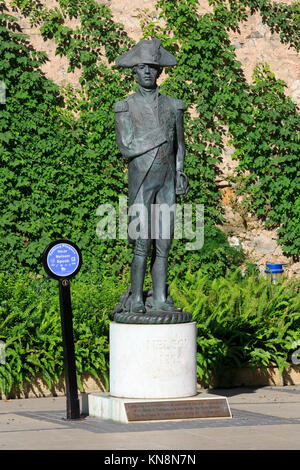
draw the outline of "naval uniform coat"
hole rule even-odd
[[[157,110],[148,102],[139,91],[122,101],[117,102],[114,107],[116,136],[118,147],[122,155],[129,159],[128,174],[129,206],[133,205],[139,189],[143,182],[157,155],[161,158],[167,158],[175,182],[176,174],[176,165],[175,161],[177,150],[176,127],[176,122],[179,117],[179,113],[183,112],[185,108],[183,101],[158,93],[156,104]]]

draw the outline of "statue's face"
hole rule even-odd
[[[161,72],[161,70],[159,66],[147,64],[139,64],[134,67],[134,75],[139,85],[145,88],[155,88],[157,79],[159,76]]]

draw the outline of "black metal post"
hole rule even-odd
[[[70,288],[70,281],[67,279],[63,279],[59,281],[60,308],[64,354],[65,372],[66,394],[67,406],[67,419],[80,419],[80,409],[78,395],[76,373],[76,367],[72,316]]]

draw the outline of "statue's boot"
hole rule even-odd
[[[143,299],[143,287],[146,269],[147,257],[141,256],[135,254],[132,262],[131,269],[131,285],[132,293],[131,298],[130,313],[145,313],[146,311]]]
[[[182,310],[180,307],[176,306],[171,303],[167,301],[167,279],[168,259],[165,257],[156,256],[156,257],[152,265],[151,274],[152,278],[153,292],[152,309],[161,311],[170,312],[181,312]]]

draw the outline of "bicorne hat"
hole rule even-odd
[[[123,55],[119,57],[116,63],[117,67],[132,67],[139,64],[148,64],[160,66],[175,66],[177,63],[175,57],[165,49],[162,47],[161,42],[158,38],[154,38],[150,40],[143,40],[138,43]]]

